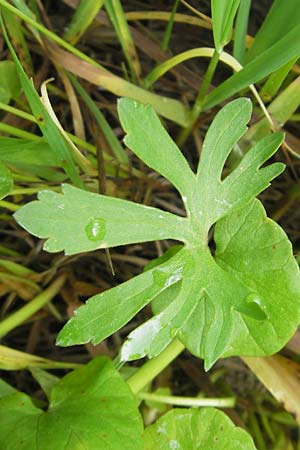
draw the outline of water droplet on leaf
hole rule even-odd
[[[173,340],[177,335],[178,333],[178,329],[174,328],[171,328],[170,332],[170,336]]]
[[[89,240],[94,241],[100,241],[104,238],[106,230],[105,227],[105,219],[96,217],[91,217],[88,223],[85,228],[85,231],[87,236]]]
[[[248,294],[244,301],[245,303],[236,308],[238,311],[256,320],[261,321],[266,320],[269,318],[267,313],[266,312],[266,307],[264,303],[260,297],[256,294],[255,293],[251,293],[249,294]]]

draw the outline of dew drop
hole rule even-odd
[[[176,328],[171,328],[170,332],[170,336],[173,340],[177,335],[178,333],[178,329]]]
[[[179,267],[171,276],[169,276],[165,282],[165,286],[167,287],[171,285],[176,283],[182,279],[183,275],[183,267]]]
[[[245,299],[245,303],[237,308],[238,311],[256,320],[261,321],[266,320],[269,318],[267,313],[266,312],[266,307],[263,301],[258,295],[254,293],[249,293]]]
[[[105,227],[105,219],[97,217],[91,217],[89,220],[88,224],[86,225],[85,230],[87,236],[90,241],[100,241],[104,238],[106,230]]]

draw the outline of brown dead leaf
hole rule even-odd
[[[279,402],[281,402],[286,410],[296,416],[296,420],[300,423],[300,365],[291,360],[279,355],[274,355],[267,357],[244,357],[243,360],[252,371]]]

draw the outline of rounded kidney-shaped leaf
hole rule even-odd
[[[200,410],[192,409],[173,409],[160,418],[156,423],[145,430],[145,450],[246,450],[256,450],[251,437],[247,432],[235,426],[225,414],[220,411],[213,408],[204,408]]]
[[[5,396],[0,401],[0,448],[8,450],[88,450],[143,450],[142,433],[143,429],[142,422],[134,397],[126,383],[115,369],[110,361],[102,357],[92,360],[89,364],[67,375],[52,388],[50,396],[50,405],[46,412],[36,407],[27,395],[20,393]]]

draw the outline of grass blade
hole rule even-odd
[[[105,0],[105,7],[109,15],[111,21],[115,29],[125,57],[132,76],[133,81],[136,82],[140,79],[141,72],[141,68],[135,45],[130,32],[124,13],[120,0]]]
[[[1,16],[0,21],[5,39],[13,59],[14,60],[21,84],[31,109],[37,121],[39,127],[41,131],[59,160],[63,169],[75,185],[82,187],[83,184],[79,176],[68,146],[57,127],[54,123],[40,100],[39,96],[30,80],[28,78],[11,44],[8,36]]]
[[[234,39],[233,56],[242,64],[245,52],[246,46],[245,47],[248,23],[251,4],[251,0],[241,0],[238,11],[235,27]]]
[[[86,91],[77,80],[74,76],[70,76],[71,81],[74,86],[76,90],[80,95],[84,101],[86,105],[90,110],[95,120],[99,126],[103,133],[111,149],[117,160],[121,163],[128,164],[128,159],[127,155],[103,114]]]
[[[69,25],[66,31],[63,36],[65,40],[69,42],[73,45],[77,43],[86,30],[90,25],[104,4],[104,0],[81,0],[79,6],[77,7]]]
[[[250,62],[240,71],[232,76],[210,93],[206,98],[203,105],[203,109],[207,110],[250,85],[256,83],[286,64],[294,58],[299,57],[300,53],[300,24],[299,24],[293,28],[281,39]],[[267,60],[269,64],[265,64]]]

